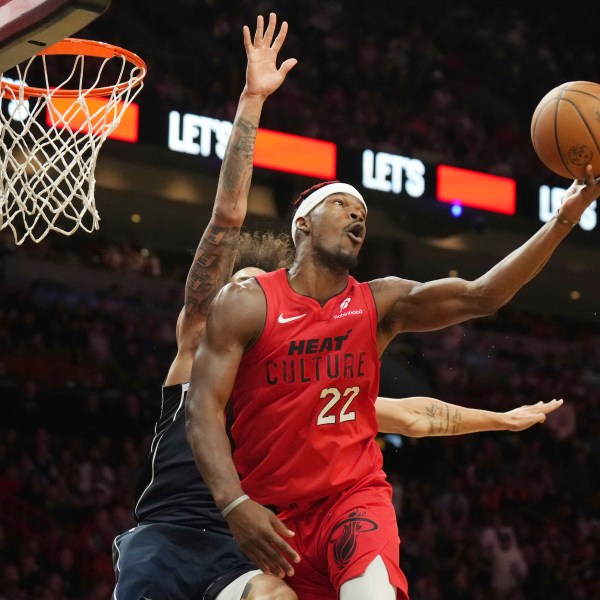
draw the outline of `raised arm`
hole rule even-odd
[[[208,316],[206,330],[195,355],[190,386],[186,401],[186,433],[199,471],[211,491],[217,506],[224,513],[232,533],[241,547],[254,562],[265,571],[280,576],[293,574],[293,569],[281,552],[285,553],[291,560],[299,560],[298,555],[282,537],[294,535],[271,511],[248,498],[244,493],[232,459],[230,442],[226,432],[225,409],[232,392],[239,365],[245,350],[260,335],[266,316],[266,301],[259,285],[253,279],[243,283],[227,285],[215,299]]]
[[[442,328],[474,317],[489,316],[505,304],[542,269],[560,243],[579,220],[585,209],[600,196],[600,183],[593,177],[591,166],[587,166],[585,181],[575,181],[566,192],[559,214],[544,225],[526,242],[473,282],[457,278],[448,278],[422,283],[394,278],[386,278],[371,282],[380,317],[380,350],[384,348],[395,335],[403,331],[428,331]]]
[[[212,216],[199,244],[186,280],[184,304],[177,321],[177,336],[178,352],[165,381],[167,385],[188,381],[194,353],[203,332],[208,308],[218,290],[229,281],[236,255],[241,227],[246,216],[248,194],[252,175],[255,144],[259,121],[265,99],[280,87],[287,74],[296,63],[296,59],[287,59],[278,69],[276,64],[277,56],[287,34],[287,22],[282,23],[279,33],[275,38],[276,22],[275,14],[271,13],[266,31],[262,16],[258,16],[255,36],[252,41],[248,27],[244,27],[243,34],[247,58],[246,84],[240,98],[232,129],[221,168]]]
[[[546,415],[562,406],[563,400],[555,400],[546,403],[542,402],[532,405],[524,405],[506,412],[497,412],[463,407],[428,397],[412,397],[396,399],[378,397],[375,404],[379,429],[383,433],[395,433],[411,437],[445,436],[466,434],[487,431],[521,431],[546,420]]]

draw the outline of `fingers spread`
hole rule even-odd
[[[288,544],[284,542],[280,536],[276,535],[270,539],[271,544],[263,550],[270,566],[275,574],[282,576],[285,574],[291,577],[294,573],[294,569],[283,554],[289,555],[296,554]]]
[[[273,527],[278,534],[287,537],[292,537],[296,534],[291,530],[280,520],[274,516],[272,519],[272,523]]]
[[[263,42],[264,21],[262,16],[260,14],[257,18],[257,25],[254,38],[254,47],[258,47],[262,46]]]
[[[264,36],[263,43],[266,47],[270,47],[274,35],[276,24],[276,17],[275,13],[270,13],[269,18],[269,22]]]
[[[250,32],[248,26],[244,26],[243,29],[244,44],[246,51],[247,55],[252,49],[253,45]]]
[[[288,59],[282,63],[279,70],[283,75],[287,75],[292,68],[296,65],[298,61],[295,59]]]
[[[288,28],[288,24],[285,20],[281,25],[279,33],[275,39],[273,43],[272,47],[277,53],[282,46],[287,34]]]

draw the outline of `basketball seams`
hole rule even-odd
[[[567,98],[561,98],[561,100],[571,105],[579,116],[581,120],[589,134],[589,136],[593,142],[597,152],[600,154],[600,145],[597,139],[595,138],[593,129],[588,122],[584,113],[580,109],[578,105],[573,101]],[[600,97],[595,96],[592,94],[587,94],[596,100],[600,103]]]
[[[565,86],[565,89],[561,90],[559,97],[557,98],[554,116],[554,125],[553,129],[555,146],[558,150],[558,154],[563,165],[566,170],[571,176],[571,177],[576,178],[571,169],[568,162],[565,160],[563,152],[560,143],[558,129],[558,120],[560,105],[563,99],[568,88],[568,86]]]
[[[535,147],[535,139],[534,135],[539,121],[541,116],[544,112],[549,104],[553,102],[557,102],[557,98],[550,98],[547,102],[542,105],[538,106],[534,114],[534,118],[532,122],[531,130],[531,134],[532,140]]]
[[[588,96],[596,100],[600,101],[600,95],[597,95],[587,90],[571,88],[568,88],[564,90],[564,92],[568,92],[570,94],[580,94],[586,96]],[[599,86],[594,86],[597,87]],[[600,89],[599,92],[600,94]]]
[[[540,118],[550,103],[554,102],[558,103],[559,99],[555,95],[551,95],[549,92],[546,96],[548,98],[544,103],[544,97],[540,102],[536,108],[534,112],[532,123],[531,131],[532,137],[532,141],[534,138],[534,133]],[[563,84],[563,88],[569,85],[571,84]],[[553,92],[557,92],[560,88],[558,88]]]

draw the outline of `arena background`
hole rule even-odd
[[[114,536],[132,525],[133,488],[157,417],[161,383],[174,352],[174,327],[192,254],[208,220],[217,182],[221,136],[233,118],[246,67],[240,28],[272,10],[291,25],[283,55],[300,61],[281,89],[265,105],[261,128],[329,143],[315,146],[336,156],[325,174],[321,164],[289,162],[255,168],[247,229],[288,231],[291,200],[316,181],[334,176],[359,186],[369,202],[369,231],[357,277],[363,279],[392,274],[419,280],[448,276],[476,277],[530,236],[548,218],[567,181],[550,174],[535,157],[529,138],[529,119],[539,99],[553,87],[570,80],[598,81],[597,7],[549,2],[542,12],[530,1],[494,6],[459,1],[448,7],[436,2],[230,2],[180,0],[166,3],[114,0],[110,9],[78,36],[118,44],[142,56],[150,69],[139,98],[138,141],[109,140],[101,152],[96,172],[100,231],[66,238],[52,233],[42,243],[16,246],[7,230],[2,230],[0,322],[0,598],[108,599],[113,581],[110,548]],[[380,440],[394,490],[402,542],[402,564],[411,583],[412,599],[600,599],[600,373],[598,332],[600,231],[594,207],[561,246],[544,271],[495,316],[434,333],[399,337],[383,359],[382,395],[430,394],[458,404],[498,410],[563,396],[567,404],[545,424],[518,435],[499,432],[454,438],[413,440],[387,435]],[[464,168],[491,195],[499,194],[503,212],[478,208],[487,198],[476,194],[458,217],[439,196],[445,168]]]

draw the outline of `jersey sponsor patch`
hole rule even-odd
[[[363,313],[362,307],[356,310],[348,309],[352,299],[348,297],[343,300],[343,301],[339,306],[339,314],[333,315],[334,320],[340,319],[348,316],[355,315],[362,315]]]
[[[333,319],[340,319],[348,316],[355,315],[362,315],[363,313],[362,307],[361,309],[355,310],[350,310],[345,312],[338,315],[334,315]]]

